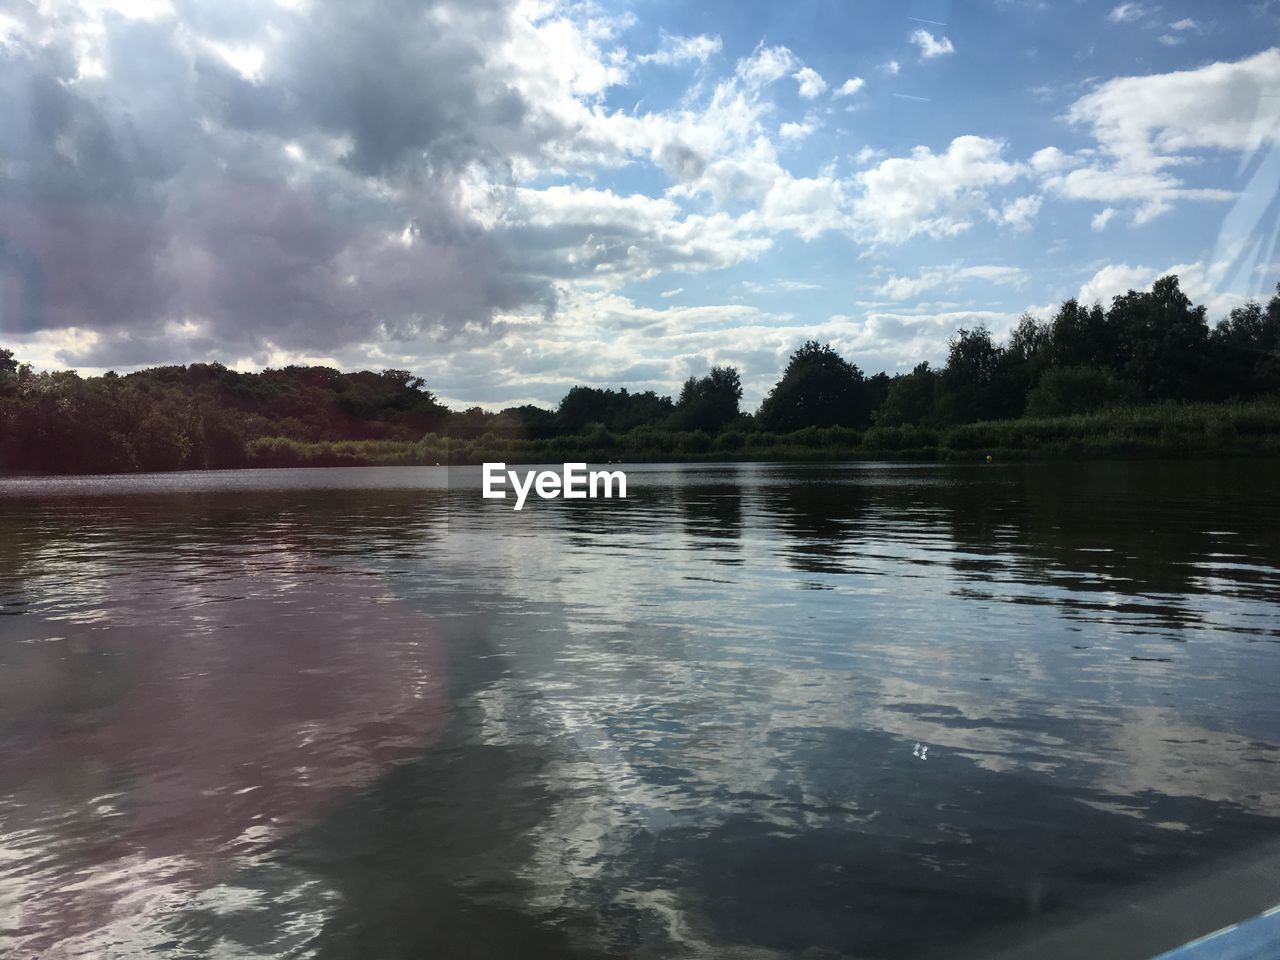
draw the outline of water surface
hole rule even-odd
[[[997,467],[726,465],[629,467],[627,501],[482,501],[477,468],[262,471],[0,481],[0,950],[20,957],[941,957],[1044,918],[1103,909],[1149,884],[1225,862],[1280,835],[1280,708],[1275,695],[1280,636],[1280,468],[1237,463]]]

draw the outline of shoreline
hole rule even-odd
[[[0,438],[0,476],[57,476],[130,474],[189,470],[315,467],[474,465],[492,461],[516,464],[593,463],[828,462],[985,463],[988,456],[995,462],[1080,462],[1280,458],[1280,400],[1265,398],[1239,402],[1174,403],[1113,407],[1086,414],[973,422],[949,426],[877,425],[866,428],[810,426],[784,433],[767,431],[745,421],[715,433],[642,427],[615,433],[596,423],[577,433],[538,438],[494,433],[471,436],[428,432],[416,439],[308,439],[269,434],[248,437],[232,451],[192,437],[186,454],[165,470],[140,457],[113,457],[108,450],[90,445],[47,459],[38,466],[15,470],[11,465],[24,463],[24,451]],[[124,450],[136,442],[127,435],[116,436]]]

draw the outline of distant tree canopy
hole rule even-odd
[[[1231,311],[1228,317],[1216,327],[1211,336],[1210,358],[1213,365],[1211,377],[1215,384],[1234,383],[1246,395],[1280,391],[1280,294],[1265,307],[1256,302],[1250,302]]]
[[[676,426],[686,430],[701,430],[711,433],[717,432],[735,422],[739,415],[739,405],[743,392],[738,371],[734,367],[716,366],[705,376],[700,378],[690,377],[684,384],[675,408]]]
[[[616,436],[642,431],[655,448],[699,453],[740,448],[746,431],[785,433],[801,429],[916,426],[943,428],[972,421],[1073,414],[1142,401],[1214,401],[1280,395],[1280,289],[1267,303],[1245,302],[1210,329],[1204,307],[1191,304],[1174,275],[1158,279],[1149,291],[1127,291],[1106,307],[1065,300],[1047,322],[1024,315],[1002,344],[983,326],[956,332],[941,369],[920,362],[907,374],[866,376],[830,345],[811,340],[798,347],[754,416],[739,411],[743,390],[738,369],[722,365],[685,381],[676,399],[653,392],[580,385],[570,389],[554,410],[528,404],[493,413],[478,407],[453,412],[439,402],[421,377],[407,370],[341,372],[331,368],[293,366],[243,374],[214,362],[84,378],[71,371],[37,372],[0,347],[0,470],[56,472],[151,470],[240,466],[256,462],[254,451],[273,444],[360,441],[415,441],[430,434],[470,441],[486,437],[543,440]],[[668,436],[676,432],[686,436],[677,447]]]
[[[861,371],[843,358],[828,344],[808,341],[792,354],[781,379],[763,401],[758,416],[767,429],[783,432],[810,426],[865,426],[870,422],[871,396]]]
[[[911,373],[897,376],[890,381],[885,399],[874,413],[875,423],[889,426],[895,426],[907,424],[932,424],[934,408],[937,402],[939,374],[930,368],[930,364],[926,361],[917,365]]]
[[[575,434],[594,424],[600,424],[608,429],[623,432],[637,426],[665,421],[674,411],[674,405],[670,397],[662,397],[651,391],[631,394],[625,387],[618,390],[579,386],[575,386],[562,398],[555,416],[557,433]]]

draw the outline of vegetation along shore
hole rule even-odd
[[[503,462],[895,459],[940,460],[1280,456],[1280,287],[1268,303],[1247,302],[1210,327],[1204,306],[1194,306],[1171,275],[1156,281],[1151,290],[1118,295],[1107,308],[1066,300],[1048,322],[1025,315],[1004,344],[982,327],[957,331],[941,369],[922,362],[909,373],[868,375],[825,343],[809,342],[798,349],[757,411],[743,412],[739,374],[733,367],[718,367],[685,383],[678,397],[591,386],[573,386],[554,410],[528,405],[501,410],[452,410],[438,401],[421,378],[402,370],[344,373],[330,368],[295,366],[244,374],[210,362],[83,378],[73,371],[37,372],[9,350],[0,349],[0,471],[12,473],[97,473],[214,468]]]

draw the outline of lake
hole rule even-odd
[[[1280,837],[1280,465],[1239,462],[966,466],[882,465],[629,465],[627,500],[529,501],[521,512],[480,496],[480,468],[370,468],[0,480],[0,952],[17,957],[585,958],[590,957],[847,958],[948,956],[1037,934],[1061,918],[1097,916],[1153,887],[1228,864]]]

